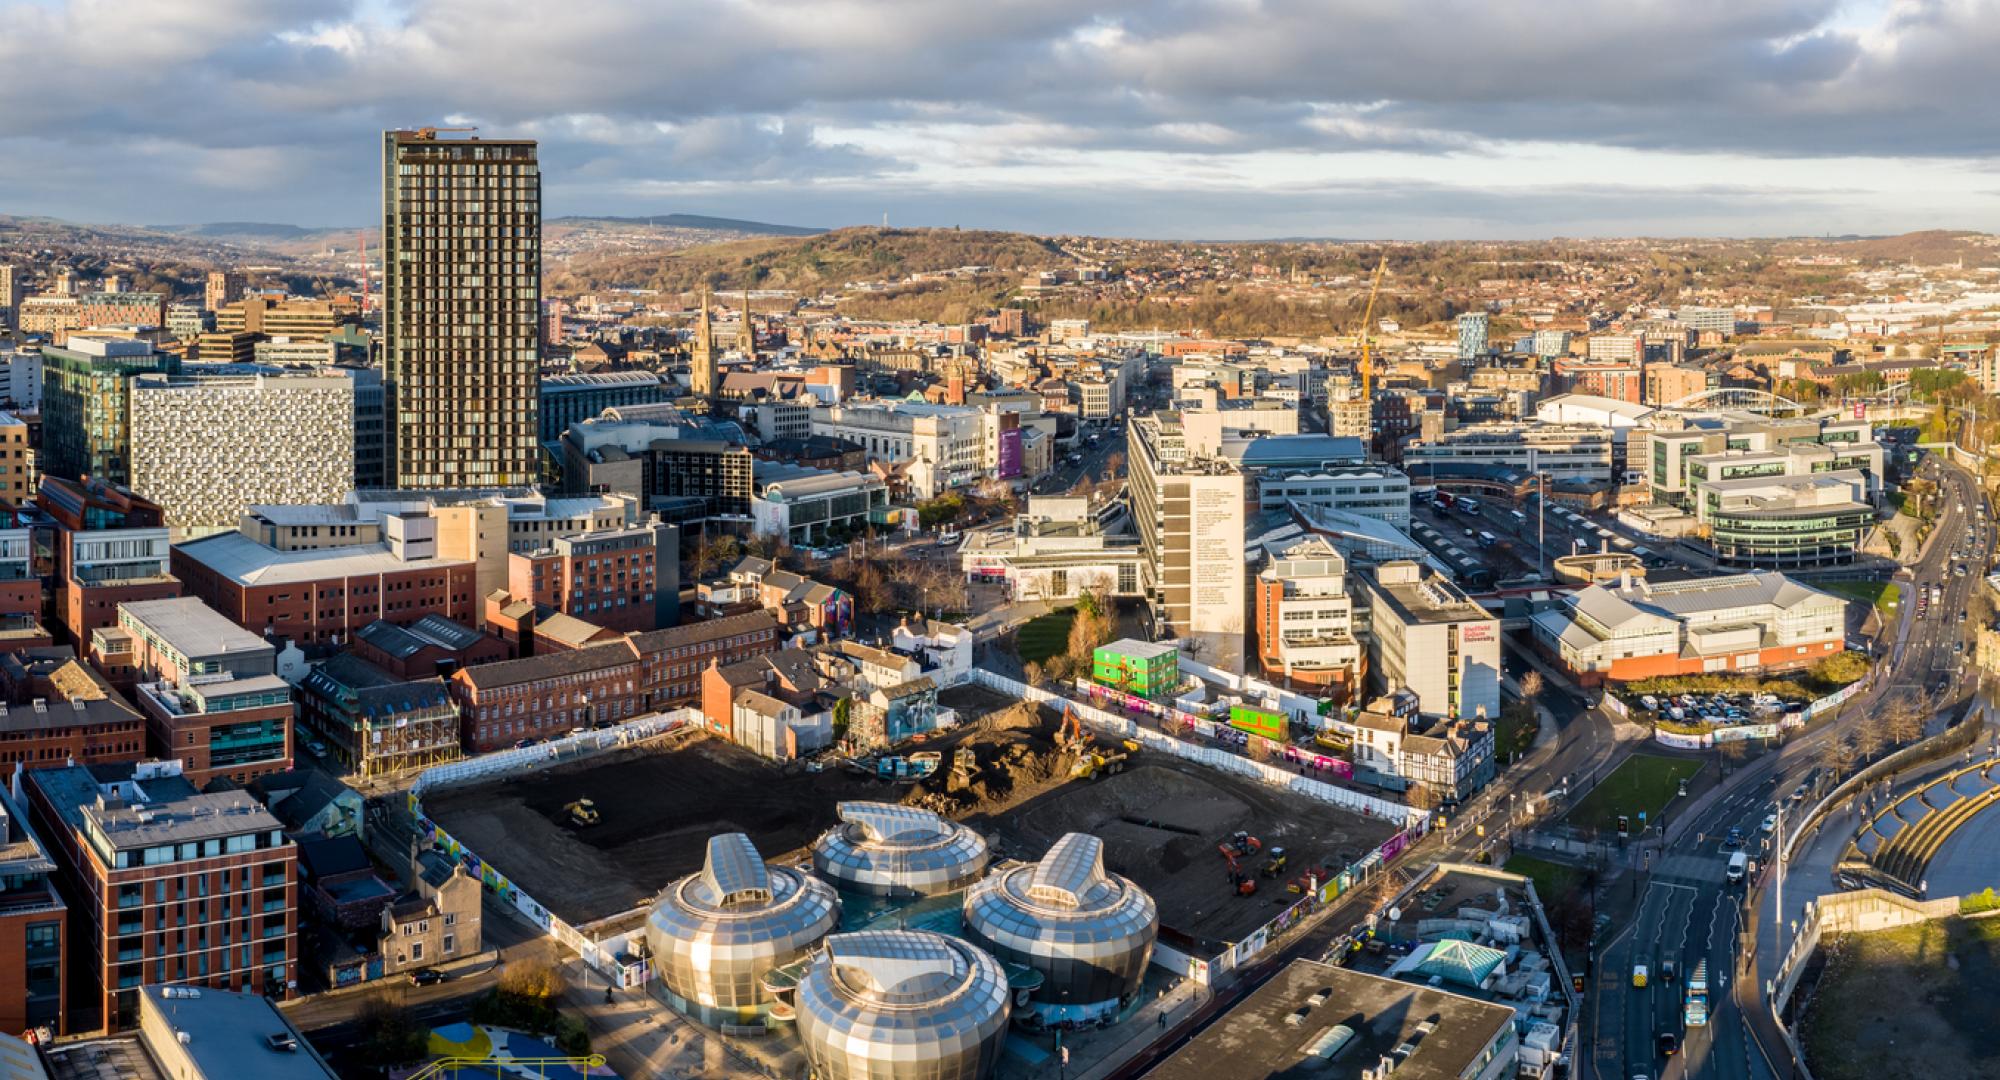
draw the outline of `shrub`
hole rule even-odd
[[[1994,888],[1988,887],[1981,892],[1965,896],[1960,898],[1959,909],[1961,915],[1972,914],[1996,910],[2000,910],[2000,895],[1996,895]]]

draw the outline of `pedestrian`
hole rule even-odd
[[[1167,1027],[1168,1021],[1168,1017],[1166,1012],[1163,1008],[1159,1015],[1159,1027],[1163,1030]]]

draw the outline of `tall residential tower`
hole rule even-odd
[[[531,140],[443,139],[437,129],[385,132],[383,188],[385,384],[391,484],[404,489],[470,488],[530,484],[537,481],[538,325],[540,294],[540,182],[536,143]]]

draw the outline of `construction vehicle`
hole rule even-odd
[[[1224,847],[1234,851],[1236,855],[1247,856],[1258,854],[1262,849],[1262,844],[1260,840],[1246,832],[1238,831],[1228,840],[1224,842]]]
[[[569,803],[563,808],[572,823],[578,826],[593,826],[600,823],[602,817],[590,798],[582,798]]]
[[[1708,983],[1706,959],[1698,959],[1686,983],[1684,1010],[1684,1024],[1689,1027],[1707,1026],[1708,1020]]]
[[[1245,897],[1254,895],[1258,887],[1256,880],[1252,877],[1245,875],[1238,878],[1236,886],[1236,896]]]
[[[1263,877],[1276,878],[1283,872],[1288,861],[1288,855],[1284,847],[1272,847],[1269,858],[1260,870]]]
[[[962,745],[954,750],[952,772],[963,782],[969,782],[979,773],[979,767],[976,754],[971,747]]]
[[[1095,750],[1085,750],[1071,772],[1072,778],[1085,778],[1115,774],[1122,771],[1129,754],[1124,752],[1108,754]]]
[[[1083,749],[1090,741],[1089,735],[1083,728],[1080,720],[1070,706],[1066,705],[1055,738],[1056,750],[1064,753]]]

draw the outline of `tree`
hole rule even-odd
[[[888,578],[878,564],[870,560],[857,563],[850,578],[857,606],[864,612],[870,614],[880,614],[891,609],[895,603],[894,590]]]
[[[1436,808],[1441,802],[1439,794],[1433,786],[1425,783],[1414,783],[1404,792],[1404,801],[1410,808],[1429,811]]]
[[[1831,739],[1820,749],[1820,761],[1836,782],[1845,779],[1852,770],[1857,756],[1854,747],[1845,736],[1841,735]]]
[[[423,1058],[427,1047],[427,1031],[411,1020],[408,1013],[396,1008],[383,994],[370,996],[361,1006],[357,1018],[361,1036],[359,1055],[367,1064],[386,1067],[405,1064]]]
[[[700,537],[695,550],[692,568],[694,578],[703,579],[735,564],[742,555],[741,546],[736,537],[726,534],[713,536],[705,529]]]
[[[1921,712],[1906,702],[1899,702],[1888,710],[1882,721],[1884,731],[1892,742],[1900,746],[1914,741],[1922,735],[1924,724]]]
[[[548,1002],[558,998],[569,989],[566,979],[557,965],[546,960],[531,958],[511,961],[502,968],[497,981],[498,988],[502,993],[517,997]]]
[[[1879,755],[1884,748],[1886,735],[1880,724],[1867,722],[1864,718],[1864,722],[1857,727],[1854,734],[1855,749],[1859,762],[1865,765]]]
[[[1519,681],[1521,700],[1532,709],[1545,689],[1544,676],[1537,670],[1530,669]]]
[[[1034,661],[1029,661],[1024,666],[1024,674],[1026,683],[1031,686],[1038,686],[1042,684],[1046,674],[1041,663]]]

